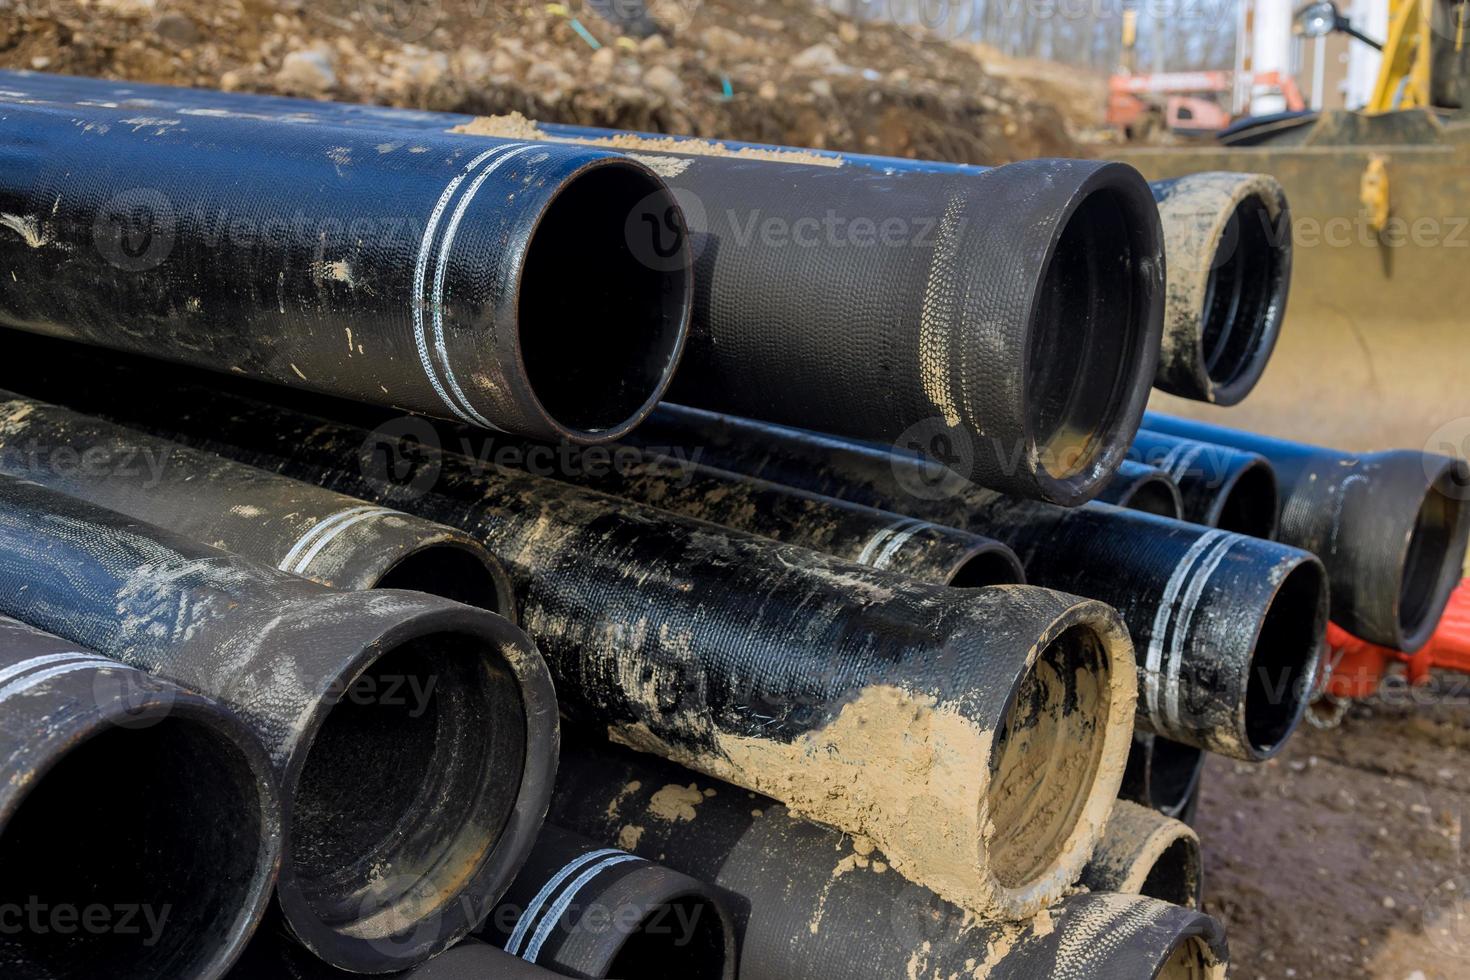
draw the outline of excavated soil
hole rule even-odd
[[[629,37],[578,0],[562,4],[473,0],[0,0],[0,67],[336,99],[495,116],[517,111],[531,119],[980,163],[1076,153],[1068,116],[1052,106],[1059,91],[1092,91],[1057,85],[1068,73],[1048,73],[997,57],[982,47],[954,45],[881,24],[855,22],[806,0],[654,0],[648,37]],[[598,46],[579,35],[571,15]],[[998,73],[987,72],[984,61],[994,58]]]
[[[1206,768],[1197,825],[1205,857],[1205,909],[1228,924],[1233,962],[1230,976],[1242,980],[1355,980],[1462,980],[1470,975],[1470,867],[1462,840],[1470,799],[1464,757],[1470,746],[1470,685],[1446,677],[1437,690],[1383,697],[1353,709],[1337,729],[1322,731],[1305,726],[1278,758],[1257,767],[1212,756]]]

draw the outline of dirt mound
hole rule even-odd
[[[855,22],[806,0],[652,0],[644,23],[612,24],[627,0],[573,0],[571,4],[509,3],[498,0],[85,0],[0,0],[0,67],[328,98],[490,115],[518,111],[534,119],[981,163],[1078,152],[1063,118],[1028,80],[987,74],[981,48],[964,48],[888,25]]]

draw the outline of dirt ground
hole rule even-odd
[[[1390,693],[1352,709],[1339,728],[1321,731],[1305,725],[1278,758],[1258,767],[1213,757],[1207,767],[1198,819],[1207,867],[1206,908],[1228,925],[1233,959],[1231,976],[1243,980],[1372,978],[1376,980],[1462,980],[1470,976],[1470,865],[1462,837],[1470,794],[1464,757],[1470,745],[1470,685],[1445,676],[1430,690]]]
[[[1001,58],[979,45],[956,45],[884,24],[852,21],[808,0],[647,0],[653,18],[639,25],[618,24],[596,12],[623,6],[618,0],[573,0],[556,4],[499,0],[0,0],[0,67],[276,93],[485,114],[518,111],[533,119],[980,163],[1078,153],[1070,128],[1102,110],[1103,80],[1075,71],[1060,72]]]

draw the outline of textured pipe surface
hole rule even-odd
[[[1275,471],[1269,460],[1262,455],[1225,446],[1174,437],[1141,429],[1135,439],[1131,456],[1165,471],[1179,488],[1184,508],[1183,518],[1192,522],[1265,539],[1275,539],[1279,523],[1280,495]]]
[[[218,703],[7,617],[0,616],[0,904],[21,911],[35,906],[43,917],[69,908],[92,924],[98,917],[115,928],[6,929],[0,932],[0,959],[7,979],[34,980],[65,976],[220,977],[240,952],[267,906],[281,854],[280,802],[269,760],[254,735]]]
[[[509,953],[567,976],[589,978],[677,977],[692,980],[734,980],[737,971],[734,925],[716,888],[621,849],[608,847],[553,826],[547,826],[504,901],[489,917],[480,935]]]
[[[1157,736],[1149,732],[1136,731],[1119,795],[1120,799],[1146,806],[1166,816],[1182,819],[1198,787],[1206,758],[1202,749]]]
[[[617,447],[617,461],[605,467],[594,464],[603,448],[594,446],[589,452],[564,456],[569,465],[551,470],[551,475],[589,488],[687,516],[810,549],[917,580],[956,588],[1025,583],[1024,571],[1014,552],[1002,543],[972,533],[822,496],[700,465],[694,460],[642,452],[633,447]],[[486,437],[472,447],[476,456],[489,459],[495,445],[507,446],[505,439]],[[519,460],[536,459],[537,448],[513,441]],[[576,447],[562,446],[562,452],[577,453]]]
[[[1138,894],[1190,908],[1199,908],[1203,883],[1203,864],[1198,835],[1186,824],[1146,807],[1120,800],[1109,818],[1108,827],[1078,882],[1093,891]]]
[[[1024,916],[1056,898],[1079,871],[1122,779],[1137,688],[1132,648],[1116,612],[1101,604],[1021,585],[962,591],[933,586],[434,448],[448,438],[422,419],[396,419],[373,432],[213,389],[209,396],[174,376],[176,400],[115,401],[124,422],[224,455],[458,526],[477,536],[505,564],[515,585],[521,622],[547,658],[567,713],[605,726],[614,736],[781,797],[811,815],[879,839],[899,869],[970,906]],[[924,738],[873,737],[881,726],[925,732]],[[886,778],[852,778],[860,770]],[[123,386],[145,383],[134,373]]]
[[[1216,921],[1195,911],[1136,896],[1101,894],[1070,897],[1027,924],[1003,924],[971,915],[893,874],[885,855],[870,842],[796,818],[774,801],[697,776],[663,761],[610,746],[593,749],[570,739],[552,806],[553,819],[599,841],[633,840],[633,850],[726,890],[741,938],[740,976],[745,980],[885,980],[907,976],[982,976],[990,980],[1092,980],[1098,978],[1223,977],[1226,954],[1223,931]],[[1184,963],[1196,972],[1166,972]]]
[[[1270,175],[1254,173],[1203,172],[1150,184],[1160,211],[1169,268],[1163,338],[1155,386],[1174,395],[1224,406],[1237,404],[1252,390],[1264,372],[1279,336],[1288,294],[1292,260],[1292,232],[1288,205],[1281,185]]]
[[[1280,541],[1315,552],[1327,567],[1332,586],[1332,620],[1354,635],[1371,642],[1409,652],[1418,650],[1429,640],[1462,574],[1470,528],[1470,468],[1464,460],[1425,452],[1402,450],[1356,454],[1275,439],[1239,430],[1150,414],[1148,429],[1173,436],[1232,447],[1265,456],[1276,471],[1281,490]]]
[[[397,140],[388,129],[307,128],[240,113],[150,113],[98,104],[23,105],[0,101],[0,123],[11,136],[0,158],[0,207],[9,225],[0,236],[0,259],[11,273],[0,280],[0,324],[531,435],[585,442],[614,438],[640,421],[666,387],[683,347],[692,295],[688,242],[680,235],[656,265],[630,249],[624,224],[634,207],[656,207],[675,228],[683,228],[678,206],[660,178],[640,162],[607,151],[523,141],[478,141],[428,132]]]
[[[1185,518],[1180,486],[1176,485],[1169,474],[1154,466],[1126,459],[1113,478],[1094,501],[1177,519]]]
[[[387,976],[397,980],[560,980],[564,975],[531,964],[478,940],[467,939],[420,965]],[[227,980],[350,980],[361,975],[337,969],[316,958],[298,944],[282,926],[260,929],[237,965],[228,975]]]
[[[294,932],[306,946],[335,965],[361,972],[387,972],[427,958],[465,935],[509,884],[540,826],[557,755],[556,701],[545,665],[528,639],[499,616],[436,597],[396,590],[337,592],[31,483],[0,475],[0,611],[215,698],[238,714],[266,745],[282,789],[284,852],[276,894]]]
[[[655,268],[668,264],[662,253],[693,243],[699,281],[687,352],[676,385],[683,399],[779,421],[869,438],[898,439],[913,427],[946,429],[974,444],[965,473],[981,484],[1069,505],[1087,499],[1105,483],[1124,455],[1154,379],[1163,318],[1163,237],[1151,190],[1131,166],[1097,161],[1035,160],[994,168],[909,168],[903,173],[837,155],[768,149],[754,154],[688,153],[697,145],[667,141],[638,149],[672,154],[669,183],[690,218],[688,244],[678,206],[653,196],[628,213],[628,246]],[[2,75],[25,93],[66,102],[114,95],[133,111],[176,113],[192,126],[198,114],[259,116],[329,142],[366,129],[376,145],[393,129],[422,140],[494,145],[473,117],[156,87],[121,93],[112,82]],[[618,148],[616,138],[595,151],[565,132],[551,146],[586,153]]]
[[[247,466],[60,407],[0,390],[0,470],[244,557],[338,589],[397,588],[439,595],[515,618],[512,588],[503,567],[467,532]]]
[[[632,439],[700,451],[706,463],[786,485],[969,530],[1004,541],[1020,556],[1029,582],[1105,601],[1121,611],[1135,641],[1140,667],[1139,725],[1171,739],[1245,760],[1259,760],[1277,752],[1302,718],[1320,658],[1326,621],[1327,583],[1318,559],[1300,549],[1096,503],[1070,509],[1007,497],[974,486],[945,468],[881,448],[681,407],[662,406]]]

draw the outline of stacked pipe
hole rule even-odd
[[[0,614],[59,635],[64,655],[166,686],[206,724],[154,741],[223,756],[209,785],[176,791],[179,814],[231,811],[212,828],[258,844],[228,850],[234,875],[135,875],[226,911],[181,922],[155,973],[222,975],[276,897],[236,976],[397,973],[414,978],[516,968],[571,976],[870,977],[986,972],[990,976],[1222,976],[1227,955],[1220,926],[1199,911],[1199,839],[1188,827],[1206,751],[1257,762],[1282,750],[1314,691],[1328,614],[1407,644],[1439,619],[1443,570],[1463,557],[1467,526],[1451,491],[1465,468],[1431,456],[1345,458],[1153,418],[1140,430],[1150,385],[1220,406],[1240,401],[1260,377],[1280,329],[1291,260],[1288,208],[1274,180],[1212,173],[1151,185],[1121,164],[1046,159],[985,168],[536,125],[511,133],[503,120],[9,74],[0,119],[16,133],[0,169],[0,322],[11,327],[0,390]],[[7,842],[52,784],[49,775],[15,817],[0,808],[0,862],[32,860]],[[411,710],[352,694],[393,677],[420,693]],[[1365,487],[1388,515],[1380,542],[1361,529]],[[673,938],[652,920],[681,912],[702,922]],[[559,716],[578,733],[555,777]],[[44,965],[60,953],[40,942],[17,953]],[[532,473],[539,452],[576,463]]]

